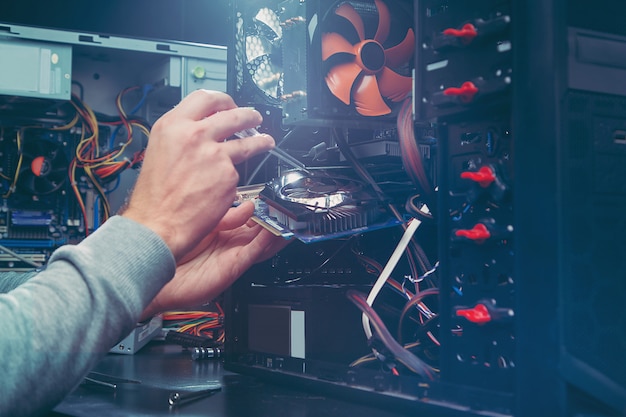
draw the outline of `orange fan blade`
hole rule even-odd
[[[349,53],[355,56],[354,46],[342,36],[336,33],[324,33],[322,36],[322,59],[325,61],[331,56],[337,53]]]
[[[391,113],[391,109],[386,104],[383,99],[379,90],[378,83],[375,75],[365,75],[357,83],[354,93],[354,103],[358,113],[364,116],[380,116]]]
[[[34,175],[38,177],[42,175],[43,174],[45,170],[44,165],[45,167],[45,158],[42,156],[38,156],[31,161],[31,170]]]
[[[341,64],[334,67],[328,72],[325,78],[327,84],[331,92],[340,100],[345,104],[349,105],[351,101],[351,94],[352,86],[362,70],[360,66],[353,62]]]
[[[365,38],[364,28],[364,24],[362,18],[354,8],[348,3],[343,3],[335,12],[336,14],[345,18],[353,25],[357,32],[361,41]]]
[[[380,93],[385,97],[390,99],[395,102],[403,100],[412,89],[412,77],[408,77],[400,75],[386,67],[378,74],[378,81],[380,89]]]
[[[374,39],[376,41],[382,45],[387,39],[389,35],[390,25],[391,20],[389,11],[385,3],[379,0],[375,0],[375,3],[378,10],[379,19],[378,26]]]
[[[397,45],[385,50],[386,64],[389,67],[394,68],[399,66],[408,61],[412,56],[414,52],[415,44],[415,38],[413,30],[409,29],[403,41]]]

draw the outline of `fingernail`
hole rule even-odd
[[[273,137],[271,135],[267,134],[261,134],[261,136],[265,137],[265,139],[273,148],[275,145],[275,141]]]

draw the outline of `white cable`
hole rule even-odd
[[[397,246],[371,290],[367,298],[367,304],[371,307],[378,294],[391,274],[404,252],[417,229],[422,222],[413,217],[410,222]],[[365,334],[369,340],[372,336],[372,330],[370,325],[370,321],[366,314],[362,314],[362,322]]]

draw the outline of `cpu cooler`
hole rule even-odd
[[[349,28],[340,27],[327,29],[338,31],[322,33],[322,60],[329,63],[334,57],[338,62],[330,67],[325,77],[326,83],[333,94],[348,106],[353,102],[357,112],[364,116],[380,116],[391,113],[391,109],[384,103],[383,97],[397,102],[405,98],[411,90],[412,84],[411,77],[402,76],[390,69],[406,63],[413,53],[414,45],[414,32],[409,28],[405,38],[400,44],[386,49],[382,46],[389,35],[391,21],[388,8],[382,1],[376,0],[375,4],[378,11],[379,20],[375,36],[371,39],[365,38],[364,21],[352,5],[346,2],[335,10],[335,14],[344,18],[351,24]],[[359,38],[351,42],[338,32],[355,30]]]
[[[374,127],[394,123],[397,115],[398,103],[410,95],[412,88],[412,59],[415,47],[415,38],[412,26],[412,2],[383,0],[363,1],[343,1],[315,0],[305,1],[291,0],[284,3],[281,18],[283,26],[283,53],[284,71],[283,116],[285,125],[300,125],[348,127]]]
[[[27,193],[35,195],[44,195],[53,193],[61,189],[67,180],[68,160],[62,145],[51,141],[40,139],[25,140],[21,152],[22,159],[17,184],[17,191],[23,193]]]

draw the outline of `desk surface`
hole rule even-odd
[[[135,355],[108,354],[93,371],[98,373],[139,382],[117,382],[116,389],[84,383],[55,408],[56,415],[83,416],[160,416],[165,415],[231,417],[315,417],[319,416],[330,417],[360,416],[375,417],[397,417],[401,414],[304,391],[268,383],[253,377],[236,374],[223,370],[221,363],[215,360],[193,361],[189,352],[176,345],[152,342]],[[174,391],[194,391],[221,386],[221,391],[210,396],[189,402],[174,408],[168,405],[169,394]]]

